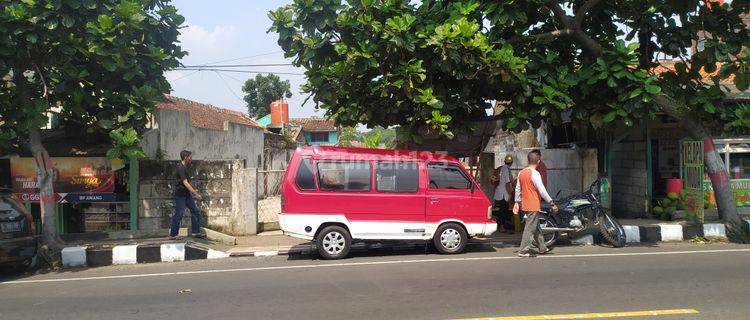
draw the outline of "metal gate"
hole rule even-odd
[[[688,215],[692,216],[700,222],[704,222],[704,192],[703,188],[704,172],[704,145],[702,141],[682,141],[683,176],[685,197],[685,207]]]

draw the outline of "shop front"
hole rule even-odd
[[[109,159],[105,157],[52,157],[53,171],[53,185],[58,233],[62,235],[71,235],[101,232],[128,231],[135,227],[135,215],[131,214],[130,198],[128,185],[129,179],[129,166],[118,159]],[[13,191],[26,205],[35,217],[37,230],[41,229],[38,186],[34,159],[27,157],[10,157],[10,186]]]
[[[738,207],[750,207],[750,136],[743,138],[719,139],[713,140],[716,148],[725,164],[734,194],[734,198]],[[715,208],[716,204],[716,199],[712,187],[711,182],[706,174],[703,182],[705,199],[709,207]]]

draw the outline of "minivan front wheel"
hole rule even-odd
[[[322,258],[327,260],[340,259],[347,256],[351,248],[352,239],[350,234],[345,228],[338,226],[327,226],[319,234],[316,241],[317,250]]]
[[[456,223],[447,223],[438,228],[433,239],[433,243],[439,252],[445,254],[451,254],[463,252],[468,241],[468,237],[467,233],[463,227]]]

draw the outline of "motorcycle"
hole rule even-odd
[[[623,247],[626,241],[624,228],[613,216],[602,207],[599,198],[599,180],[596,180],[586,192],[568,197],[555,201],[559,209],[557,213],[553,214],[551,208],[542,208],[546,215],[540,221],[540,225],[546,246],[551,248],[558,240],[564,238],[573,239],[588,235],[601,234],[606,241],[614,247]]]

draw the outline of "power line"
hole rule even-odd
[[[225,72],[238,73],[261,74],[267,74],[284,75],[288,75],[303,76],[306,74],[300,73],[283,72],[265,71],[261,71],[239,70],[228,70],[224,69],[206,68],[187,68],[185,69],[180,69],[178,70],[194,71],[204,71]]]
[[[239,97],[229,85],[223,77],[219,72],[216,72],[217,76],[221,79],[225,86],[235,97],[236,98],[241,101],[245,101],[243,99]]]
[[[274,64],[247,64],[225,65],[187,65],[176,68],[202,68],[206,67],[217,68],[225,68],[248,67],[271,67],[290,66],[294,65],[290,63],[278,63]]]
[[[186,74],[178,78],[172,80],[170,81],[175,82],[177,81],[188,77],[199,72],[200,72],[200,70],[196,70],[196,71]],[[178,69],[172,69],[174,70],[169,70],[171,71],[176,70]]]
[[[259,54],[230,59],[222,60],[211,62],[204,64],[204,66],[207,65],[218,63],[235,61],[252,58],[258,57],[275,54],[279,53],[283,53],[285,51],[273,51],[275,52],[270,52]]]
[[[223,76],[229,77],[229,78],[234,80],[244,85],[245,81],[239,79],[230,75],[231,74],[226,74]]]

